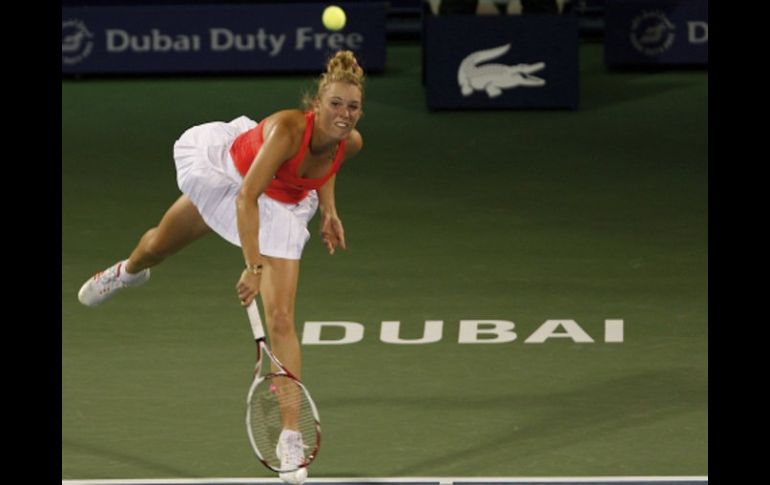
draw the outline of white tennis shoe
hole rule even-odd
[[[296,468],[305,462],[304,447],[301,432],[285,429],[281,433],[278,444],[276,448],[276,454],[281,462],[281,469],[287,469]],[[293,472],[289,472],[279,473],[279,478],[285,482],[294,485],[300,485],[304,483],[307,478],[307,467],[302,467]]]
[[[127,260],[123,260],[116,263],[104,271],[97,273],[83,284],[78,293],[78,298],[81,303],[87,306],[96,306],[112,298],[117,291],[125,287],[136,286],[143,284],[150,278],[150,269],[148,268],[134,275],[128,274],[125,270],[125,264]]]

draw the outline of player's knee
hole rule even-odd
[[[271,330],[271,336],[279,338],[292,335],[295,333],[293,312],[286,309],[276,309],[272,311],[271,310],[269,322]]]

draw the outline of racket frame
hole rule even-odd
[[[320,419],[316,405],[305,385],[293,374],[288,370],[272,352],[267,344],[261,317],[255,298],[247,307],[247,312],[257,348],[257,360],[255,366],[254,377],[247,396],[246,425],[249,441],[253,451],[264,466],[273,471],[281,473],[293,472],[301,468],[307,467],[316,457],[320,448],[321,434]],[[306,398],[310,407],[316,432],[314,446],[308,448],[312,450],[306,457],[305,462],[297,468],[291,469],[284,469],[273,467],[263,455],[256,444],[251,425],[251,403],[253,395],[260,383],[267,379],[284,375],[300,387]],[[262,368],[264,354],[279,368],[276,372],[263,373]]]

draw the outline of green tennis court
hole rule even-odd
[[[708,74],[706,70],[608,72],[603,65],[601,44],[581,44],[581,109],[577,111],[501,111],[427,112],[421,82],[419,45],[390,45],[387,71],[368,80],[362,131],[365,148],[337,177],[337,202],[350,249],[328,257],[311,221],[313,236],[304,254],[297,307],[298,327],[305,335],[303,376],[320,408],[324,443],[310,477],[511,477],[708,476]],[[152,280],[95,309],[80,306],[75,293],[86,278],[125,256],[178,196],[171,150],[174,140],[191,125],[247,114],[254,118],[298,104],[302,90],[311,88],[312,76],[98,79],[62,80],[62,479],[158,479],[211,477],[271,477],[251,454],[244,427],[245,400],[254,361],[254,342],[233,288],[243,265],[241,250],[211,234],[153,270]]]

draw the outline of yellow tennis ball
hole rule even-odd
[[[346,15],[343,9],[336,5],[332,5],[325,8],[322,15],[322,21],[324,26],[331,31],[337,31],[342,29],[346,23]]]

